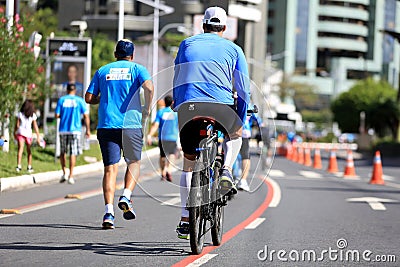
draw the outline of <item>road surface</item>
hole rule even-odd
[[[53,183],[28,189],[0,193],[0,209],[18,209],[22,214],[16,215],[0,215],[0,266],[241,266],[400,266],[400,168],[392,167],[384,168],[385,179],[391,186],[368,185],[373,167],[363,162],[356,162],[357,179],[345,179],[339,174],[326,173],[327,161],[323,160],[324,170],[315,170],[279,157],[275,158],[271,169],[263,170],[257,167],[258,157],[253,153],[251,175],[251,193],[241,192],[226,206],[223,244],[219,247],[212,247],[208,236],[203,254],[198,256],[191,255],[189,242],[177,239],[175,229],[180,216],[179,201],[179,171],[173,174],[174,183],[162,182],[156,172],[157,158],[143,159],[141,183],[135,190],[133,198],[137,219],[133,221],[124,221],[120,210],[116,210],[116,230],[102,230],[101,225],[104,209],[101,187],[101,171],[77,177],[75,185]],[[345,162],[339,160],[339,169],[343,171]],[[81,199],[64,199],[69,194]],[[122,182],[122,168],[117,181]],[[117,191],[116,201],[122,189]],[[270,178],[263,180],[268,172]]]

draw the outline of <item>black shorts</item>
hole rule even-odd
[[[247,138],[242,138],[242,145],[240,151],[240,153],[242,160],[245,159],[250,159],[250,155],[249,140],[251,139]]]
[[[234,133],[242,127],[242,122],[233,106],[215,103],[196,103],[192,102],[190,103],[185,103],[180,106],[178,112],[178,117],[180,133],[180,140],[183,152],[187,154],[196,154],[196,148],[198,148],[200,141],[205,137],[200,134],[201,130],[205,129],[207,123],[198,118],[211,118],[216,121],[215,127],[228,135]]]
[[[175,141],[165,141],[159,140],[158,144],[160,151],[160,156],[162,157],[166,157],[166,155],[170,155],[175,153],[176,151],[177,145]]]
[[[143,143],[143,136],[142,129],[97,129],[97,136],[99,143],[103,159],[104,166],[108,166],[113,165],[119,162],[121,157],[121,150],[122,150],[126,162],[137,161],[141,159],[141,155]]]

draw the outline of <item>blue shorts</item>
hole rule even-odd
[[[121,158],[121,150],[122,150],[126,162],[137,161],[141,159],[141,155],[143,144],[143,136],[142,129],[97,129],[97,138],[99,142],[102,155],[103,159],[104,166],[109,166],[115,164],[119,162]]]

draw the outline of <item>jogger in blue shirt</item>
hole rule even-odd
[[[128,220],[135,219],[136,215],[131,202],[131,196],[139,177],[141,154],[143,143],[142,121],[149,115],[154,90],[150,75],[144,67],[133,62],[134,54],[134,45],[131,41],[125,39],[118,41],[114,54],[117,60],[102,67],[96,72],[85,95],[86,102],[90,104],[99,104],[97,134],[103,158],[104,167],[103,188],[105,207],[105,212],[102,225],[104,229],[114,229],[114,208],[113,204],[118,170],[118,163],[121,157],[121,150],[123,150],[127,168],[125,174],[125,184],[123,192],[119,199],[118,206],[123,212],[123,217]],[[140,86],[144,89],[145,104],[143,108],[140,98]]]

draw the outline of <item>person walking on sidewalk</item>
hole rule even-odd
[[[56,118],[60,118],[59,130],[60,140],[60,161],[63,173],[60,183],[62,183],[68,180],[68,184],[74,184],[73,172],[76,161],[76,157],[82,153],[82,147],[81,136],[82,126],[81,119],[83,114],[86,130],[86,138],[90,138],[90,126],[87,106],[82,97],[76,95],[77,89],[75,84],[67,84],[67,94],[58,100],[55,112]],[[69,175],[67,180],[66,173],[66,154],[69,153]]]
[[[145,67],[133,62],[134,56],[134,45],[130,40],[124,39],[117,42],[114,54],[116,61],[108,64],[97,70],[85,95],[86,102],[90,104],[99,104],[97,134],[104,163],[103,190],[105,206],[105,212],[102,225],[103,229],[114,229],[114,198],[118,168],[122,149],[127,164],[123,194],[119,199],[118,206],[123,212],[124,219],[128,220],[135,219],[136,215],[131,202],[131,196],[139,177],[141,154],[143,143],[143,137],[142,126],[150,111],[154,89],[151,77]],[[144,107],[142,107],[140,95],[140,87],[144,88]]]
[[[151,137],[155,134],[158,128],[158,144],[160,151],[160,164],[162,179],[167,181],[172,182],[172,165],[174,161],[178,138],[179,134],[177,113],[174,112],[171,108],[173,101],[172,96],[168,95],[164,98],[165,108],[160,109],[157,113],[155,120],[153,123],[147,138],[149,144],[150,146],[152,142]]]
[[[37,137],[37,144],[40,145],[40,136],[38,127],[37,122],[37,117],[35,113],[35,109],[34,104],[32,100],[29,99],[24,101],[20,110],[17,115],[17,120],[15,126],[14,132],[14,136],[18,143],[17,163],[16,172],[20,172],[22,169],[22,165],[21,165],[24,146],[26,143],[27,151],[27,170],[30,174],[34,171],[32,167],[32,154],[31,147],[33,139],[32,125]]]

